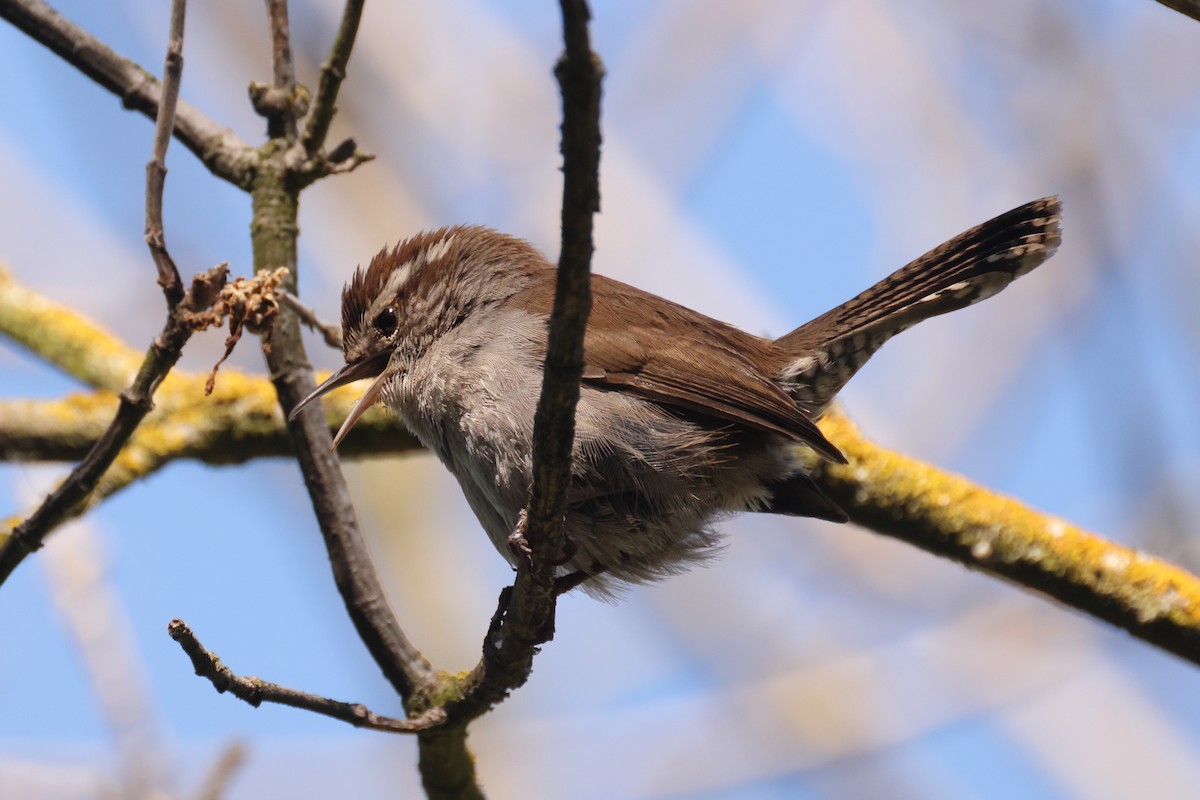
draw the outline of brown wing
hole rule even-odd
[[[676,304],[604,276],[592,276],[593,306],[584,343],[585,363],[583,382],[587,385],[635,394],[658,404],[705,417],[787,437],[807,445],[829,460],[845,464],[844,455],[829,442],[809,417],[769,376],[789,359],[771,341],[754,336]],[[544,290],[527,292],[526,297],[550,298],[553,292]]]

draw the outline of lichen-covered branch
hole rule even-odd
[[[186,459],[213,465],[241,464],[260,457],[291,457],[292,452],[272,388],[267,380],[226,369],[210,398],[203,394],[208,375],[174,372],[155,395],[155,406],[126,447],[159,454],[165,462]],[[68,462],[82,459],[102,435],[119,404],[116,392],[103,391],[87,394],[76,394],[53,400],[0,400],[0,462]],[[398,454],[419,449],[420,445],[395,417],[377,409],[366,414],[339,447],[339,454],[351,458]],[[332,432],[337,430],[357,399],[353,387],[345,387],[324,397],[326,420]]]
[[[46,47],[104,88],[120,97],[125,107],[135,110],[152,119],[156,118],[161,95],[161,87],[154,75],[132,61],[118,54],[84,30],[59,14],[42,0],[0,0],[0,16]],[[243,188],[248,187],[254,160],[254,150],[231,131],[218,125],[194,107],[180,100],[175,114],[174,137],[197,156],[213,174]]]
[[[5,265],[0,265],[0,333],[66,373],[95,388],[116,391],[128,385],[139,368],[140,356],[111,334],[75,312],[20,284]]]
[[[205,395],[206,374],[173,372],[155,394],[155,409],[145,417],[87,497],[87,501],[68,509],[54,524],[58,525],[174,461],[190,459],[214,465],[239,464],[259,457],[291,457],[293,452],[272,385],[266,380],[227,369],[210,397]],[[111,422],[120,400],[115,392],[103,391],[48,401],[0,401],[0,459],[11,461],[74,461],[89,454]],[[365,457],[417,450],[420,446],[394,417],[377,410],[366,414],[338,450],[346,457]],[[353,387],[345,387],[326,396],[326,425],[336,431],[357,400]],[[0,520],[0,550],[23,519],[22,515]]]
[[[857,524],[1041,593],[1088,614],[1129,631],[1132,635],[1200,665],[1200,580],[1180,568],[1133,549],[1118,545],[929,465],[871,444],[841,412],[832,412],[822,422],[822,429],[849,459],[848,466],[822,465],[821,484]]]

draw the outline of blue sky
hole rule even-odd
[[[1193,487],[1200,462],[1194,220],[1197,207],[1200,26],[1149,1],[1008,3],[1003,10],[934,0],[848,3],[643,3],[595,2],[595,42],[606,62],[604,185],[596,268],[760,333],[781,333],[843,300],[960,230],[1039,195],[1058,192],[1066,202],[1065,245],[1052,262],[980,307],[921,326],[888,345],[843,395],[848,410],[872,436],[1116,539],[1198,568]],[[1133,785],[1182,798],[1200,777],[1196,670],[1026,593],[851,528],[747,517],[727,523],[730,543],[720,563],[606,605],[570,596],[531,680],[472,735],[484,777],[497,796],[781,797],[1121,797]],[[393,712],[397,705],[343,615],[294,465],[276,459],[233,469],[178,463],[105,503],[59,542],[65,561],[31,558],[0,590],[0,794],[34,764],[114,781],[126,763],[53,597],[71,553],[92,553],[118,653],[137,668],[126,680],[146,703],[156,764],[190,792],[223,742],[246,740],[251,754],[231,797],[329,796],[339,779],[368,799],[416,790],[413,744],[283,708],[250,709],[198,681],[164,629],[178,615],[236,670]],[[552,255],[557,238],[557,89],[549,72],[559,49],[555,3],[454,2],[369,4],[334,136],[352,135],[379,159],[353,175],[316,185],[302,198],[301,290],[327,319],[337,319],[337,289],[358,261],[418,229],[469,221],[523,235]],[[142,183],[152,126],[7,26],[0,27],[0,183],[0,259],[23,283],[83,311],[141,350],[161,322],[162,308],[142,239]],[[350,468],[359,508],[402,622],[442,667],[469,667],[506,571],[436,461],[412,457]],[[183,96],[254,143],[263,133],[245,101],[245,83],[268,75],[262,7],[223,1],[190,8]],[[213,178],[180,146],[169,153],[167,240],[185,273],[228,259],[237,274],[249,271],[248,198]],[[159,71],[167,4],[55,4],[124,54]],[[4,397],[55,397],[80,388],[18,350],[0,346]],[[301,79],[311,85],[337,17],[335,2],[292,3]],[[58,470],[28,465],[0,467],[3,513],[26,508]],[[190,346],[183,368],[205,370],[221,347],[216,332]],[[233,365],[262,374],[261,358],[244,342]],[[309,342],[319,367],[336,368],[339,356]]]

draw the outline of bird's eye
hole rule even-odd
[[[386,337],[390,337],[396,331],[398,324],[398,318],[396,310],[394,306],[388,306],[377,315],[372,323],[373,327],[381,334]]]

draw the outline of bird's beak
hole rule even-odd
[[[383,353],[378,356],[343,366],[295,406],[289,414],[289,420],[294,420],[303,408],[316,399],[341,386],[367,378],[375,378],[348,415],[334,438],[331,449],[335,448],[360,418],[377,400],[382,389],[386,375],[386,369],[390,354]]]

